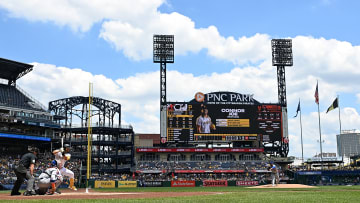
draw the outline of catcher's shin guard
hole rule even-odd
[[[70,178],[70,181],[69,188],[73,190],[77,190],[75,186],[74,185],[74,178]]]

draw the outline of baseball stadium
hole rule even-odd
[[[273,84],[274,88],[278,87],[278,100],[271,103],[258,101],[253,95],[227,91],[210,92],[206,93],[195,92],[192,100],[185,102],[173,102],[166,99],[166,65],[174,62],[174,35],[153,35],[153,62],[160,64],[160,134],[139,134],[131,125],[122,125],[122,105],[110,100],[93,96],[92,84],[89,84],[89,95],[60,98],[49,102],[47,107],[20,88],[16,81],[24,80],[33,69],[33,65],[2,58],[0,58],[0,129],[0,165],[2,170],[0,176],[0,201],[58,202],[185,202],[357,202],[360,196],[360,172],[357,168],[357,156],[353,157],[355,161],[345,167],[340,160],[321,159],[306,162],[300,167],[293,167],[294,157],[288,157],[289,147],[288,124],[285,73],[285,66],[293,66],[292,43],[291,39],[273,39],[271,43],[274,71],[278,84]]]

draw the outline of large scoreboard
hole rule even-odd
[[[162,138],[162,141],[172,142],[213,141],[211,140],[226,141],[280,141],[282,138],[282,115],[281,106],[277,104],[262,104],[255,100],[252,95],[247,95],[230,92],[216,92],[207,94],[197,93],[194,99],[189,102],[167,102],[167,133],[166,137]]]

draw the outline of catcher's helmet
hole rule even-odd
[[[52,160],[51,162],[51,166],[57,166],[57,161],[56,160]]]

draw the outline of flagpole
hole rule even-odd
[[[302,163],[304,167],[304,162],[303,147],[303,143],[302,128],[302,121],[301,110],[301,106],[300,109],[300,122],[301,136],[301,142],[302,156]],[[299,105],[300,103],[300,97],[299,99]]]
[[[340,130],[340,134],[338,135],[341,135],[341,120],[340,111],[340,107],[339,96],[337,96],[338,103],[339,113],[339,122]]]
[[[319,106],[320,100],[321,99],[318,99],[316,103],[317,103],[318,107],[318,113],[319,123],[319,127],[320,143],[320,154],[321,166],[321,170],[323,170],[323,159],[322,148],[322,144],[321,129],[320,114]],[[317,95],[319,98],[318,88],[318,81],[317,83],[317,88],[316,90],[318,95]]]
[[[319,127],[320,141],[320,154],[321,166],[321,170],[323,170],[323,159],[322,148],[322,144],[321,129],[320,118],[319,103],[318,106],[318,111],[319,123]]]
[[[339,126],[340,126],[339,139],[341,136],[341,123],[340,108],[339,95],[337,95],[338,106],[339,112]],[[343,160],[344,155],[342,152],[342,162]],[[339,147],[338,141],[337,143],[337,147]],[[339,152],[341,150],[340,148]],[[342,148],[342,145],[341,146]]]

